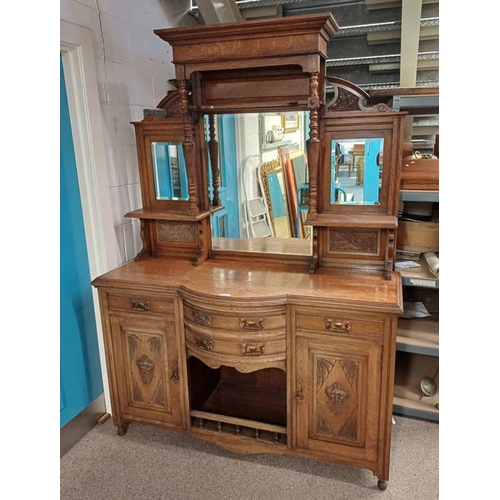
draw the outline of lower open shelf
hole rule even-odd
[[[285,426],[286,428],[286,391],[264,387],[260,387],[252,384],[238,383],[226,380],[221,380],[202,407],[202,411],[271,424]]]
[[[393,409],[394,413],[439,421],[439,358],[415,353],[405,352],[397,352],[396,359],[396,366],[394,390]],[[435,395],[431,397],[422,395],[420,384],[423,377],[428,377],[433,378],[437,385],[437,391]]]
[[[439,321],[435,318],[413,318],[409,319],[403,318],[398,318],[397,341],[397,349],[400,351],[405,351],[434,356],[439,356]]]
[[[216,369],[209,368],[196,358],[189,358],[190,384],[191,425],[198,428],[257,439],[286,445],[287,437],[287,414],[286,373],[275,368],[261,369],[251,373],[241,373],[233,368],[222,366]]]

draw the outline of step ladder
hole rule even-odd
[[[261,163],[260,155],[251,155],[245,159],[243,168],[244,192],[246,199],[244,203],[248,238],[263,238],[273,236],[272,228],[269,215],[268,207],[261,196],[254,196],[258,188],[257,177],[256,173]]]

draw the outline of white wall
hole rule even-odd
[[[101,108],[106,160],[99,168],[106,169],[109,182],[111,206],[116,242],[117,263],[121,264],[134,258],[142,245],[139,236],[139,220],[125,218],[123,214],[142,207],[137,160],[134,129],[130,122],[142,120],[143,108],[154,107],[172,88],[167,81],[175,77],[170,46],[153,33],[154,29],[191,25],[196,25],[197,21],[187,13],[190,5],[190,0],[60,0],[60,19],[90,29],[92,33],[99,97]]]

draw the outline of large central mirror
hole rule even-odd
[[[311,256],[312,252],[310,227],[303,225],[307,215],[308,171],[306,148],[309,126],[309,112],[289,113],[254,113],[213,115],[205,118],[206,147],[209,178],[209,200],[218,199],[218,206],[214,206],[211,219],[213,250],[276,253]],[[208,153],[215,143],[219,154],[214,158]],[[214,174],[219,180],[214,188]],[[212,161],[217,164],[213,169]]]

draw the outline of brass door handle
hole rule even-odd
[[[177,361],[173,361],[172,364],[172,374],[170,378],[173,382],[179,382],[179,374],[178,365]]]
[[[302,381],[301,379],[297,379],[297,386],[296,391],[293,398],[299,402],[303,401],[304,399],[302,388]]]

